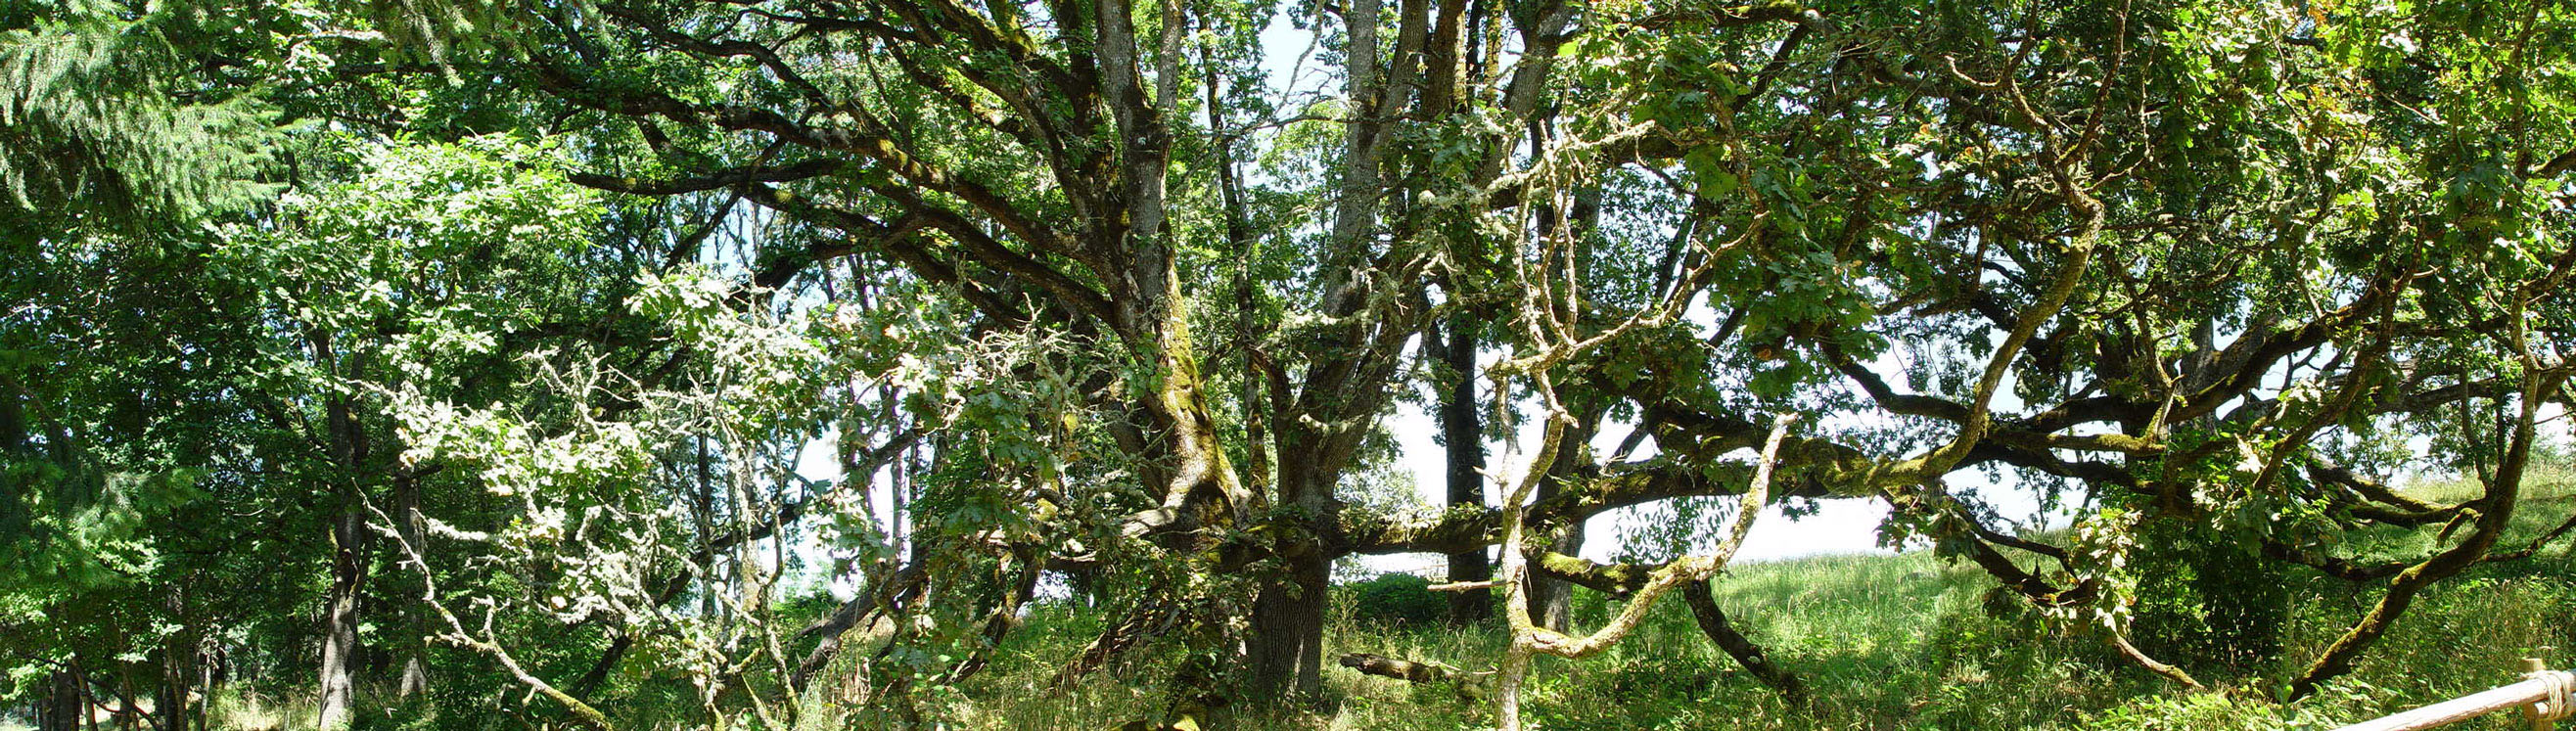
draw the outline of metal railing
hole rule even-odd
[[[2570,715],[2570,692],[2576,689],[2576,673],[2548,670],[2539,658],[2525,658],[2521,664],[2525,679],[2520,682],[2387,716],[2342,727],[2336,731],[2402,731],[2433,728],[2517,707],[2536,731],[2553,731],[2555,722]]]

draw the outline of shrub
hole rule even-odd
[[[2221,678],[2241,677],[2281,654],[2283,628],[2290,609],[2290,579],[2280,562],[2267,560],[2208,527],[2158,520],[2143,538],[2131,564],[2140,579],[2132,639],[2148,654],[2196,673]]]
[[[1354,619],[1360,622],[1393,625],[1423,625],[1441,621],[1446,615],[1448,603],[1446,597],[1428,589],[1430,582],[1422,577],[1405,573],[1387,573],[1343,587],[1353,598]]]

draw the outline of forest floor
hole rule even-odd
[[[2378,584],[2357,585],[2308,572],[2223,578],[2281,588],[2277,648],[2253,648],[2230,660],[2201,660],[2193,670],[2213,689],[2192,692],[2122,661],[2099,635],[2045,629],[1974,566],[1947,564],[1926,551],[1886,555],[1830,556],[1740,565],[1720,579],[1717,597],[1737,626],[1805,681],[1816,703],[1794,710],[1706,640],[1679,601],[1664,601],[1628,640],[1584,661],[1539,659],[1526,711],[1544,729],[2235,729],[2328,728],[2514,681],[2518,657],[2539,656],[2564,669],[2576,656],[2576,561],[2560,546],[2525,561],[2482,565],[2429,591],[2352,673],[2298,704],[2272,703],[2278,688],[2377,599]],[[1409,684],[1331,665],[1344,652],[1364,652],[1473,670],[1491,669],[1505,638],[1501,628],[1394,623],[1363,615],[1350,591],[1335,591],[1327,634],[1325,699],[1310,710],[1271,716],[1221,709],[1202,715],[1207,729],[1474,729],[1493,725],[1487,687]],[[1108,729],[1174,707],[1161,690],[1176,658],[1141,658],[1119,672],[1096,673],[1067,691],[1048,687],[1054,673],[1104,627],[1097,612],[1041,603],[1006,641],[990,668],[963,687],[928,690],[922,710],[951,729]],[[228,689],[214,698],[217,728],[292,729],[311,725],[311,702]],[[2576,478],[2554,469],[2535,476],[2504,547],[2519,546],[2576,512]],[[2417,557],[2430,546],[2428,531],[2347,535],[2347,546],[2360,556]],[[840,713],[820,697],[809,700],[804,729],[865,728],[872,722]],[[1594,626],[1616,607],[1589,592],[1577,592],[1577,625]],[[2413,488],[2419,496],[2453,501],[2474,493],[2474,485],[2436,483]],[[2159,643],[2141,630],[2139,644],[2170,661],[2189,660],[2195,650]],[[2458,728],[2520,728],[2518,716],[2496,715]]]

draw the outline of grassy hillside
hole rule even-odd
[[[2289,606],[2279,637],[2282,651],[2251,659],[2233,673],[2202,673],[2215,689],[2193,693],[2123,662],[2098,637],[2058,636],[1989,608],[1990,579],[1972,566],[1946,566],[1928,553],[1821,557],[1740,566],[1720,581],[1719,600],[1743,630],[1804,678],[1819,702],[1796,712],[1705,640],[1678,601],[1665,602],[1630,640],[1583,662],[1541,658],[1530,709],[1550,729],[1700,728],[2199,729],[2327,728],[2512,681],[2517,658],[2536,654],[2563,668],[2576,659],[2576,565],[2560,547],[2529,561],[2481,566],[2428,592],[2356,671],[2311,699],[2287,706],[2264,700],[2370,605],[2380,589],[2302,571],[2284,576]],[[969,728],[1085,728],[1148,715],[1165,700],[1149,690],[1152,667],[1129,679],[1102,674],[1069,694],[1047,690],[1048,675],[1098,630],[1096,621],[1061,607],[1047,607],[1011,640],[1000,663],[940,711]],[[1491,725],[1490,706],[1446,686],[1417,686],[1335,667],[1326,672],[1330,704],[1312,715],[1235,721],[1245,727],[1342,729],[1473,728]],[[1357,615],[1347,594],[1337,595],[1327,657],[1355,650],[1484,670],[1500,655],[1501,629],[1391,626]],[[2536,475],[2507,546],[2519,545],[2576,512],[2576,488],[2564,471]],[[2430,535],[2352,535],[2350,544],[2377,556],[2412,556],[2430,546]],[[1581,622],[1595,623],[1613,609],[1596,597],[1577,606]],[[2415,488],[2426,496],[2456,500],[2460,484],[2430,484]],[[2518,728],[2518,717],[2499,716],[2460,728]]]

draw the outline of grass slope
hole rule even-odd
[[[2097,637],[2055,635],[2013,616],[2012,603],[1991,598],[1994,582],[1972,566],[1947,566],[1925,551],[1888,556],[1831,556],[1739,566],[1720,580],[1718,598],[1740,627],[1807,682],[1818,704],[1795,712],[1704,639],[1679,601],[1666,601],[1628,641],[1582,662],[1541,658],[1527,712],[1547,729],[2235,729],[2328,728],[2514,681],[2517,658],[2536,655],[2567,668],[2576,644],[2576,563],[2557,547],[2527,561],[2480,566],[2429,591],[2352,673],[2301,703],[2282,705],[2265,699],[2377,600],[2380,584],[2355,585],[2301,569],[2286,576],[2290,608],[2280,636],[2282,650],[2215,678],[2212,691],[2192,692],[2124,663]],[[1046,689],[1049,674],[1099,630],[1097,619],[1049,605],[1009,641],[996,665],[936,712],[963,727],[983,729],[1092,729],[1153,715],[1165,702],[1151,686],[1169,670],[1153,662],[1124,675],[1101,674],[1069,693]],[[1325,729],[1430,729],[1491,727],[1491,705],[1446,686],[1416,686],[1332,666],[1323,710],[1285,717],[1235,718],[1209,727]],[[1479,670],[1492,668],[1504,639],[1500,628],[1396,627],[1356,616],[1347,596],[1336,594],[1326,658],[1356,650]],[[2505,547],[2520,545],[2576,511],[2576,486],[2562,470],[2534,476]],[[2350,535],[2353,550],[2388,557],[2418,556],[2432,544],[2427,532]],[[1579,624],[1597,623],[1615,608],[1596,598],[1577,604]],[[2457,728],[2521,728],[2518,716],[2498,715]],[[2416,488],[2424,496],[2458,500],[2459,485],[2435,484]]]

